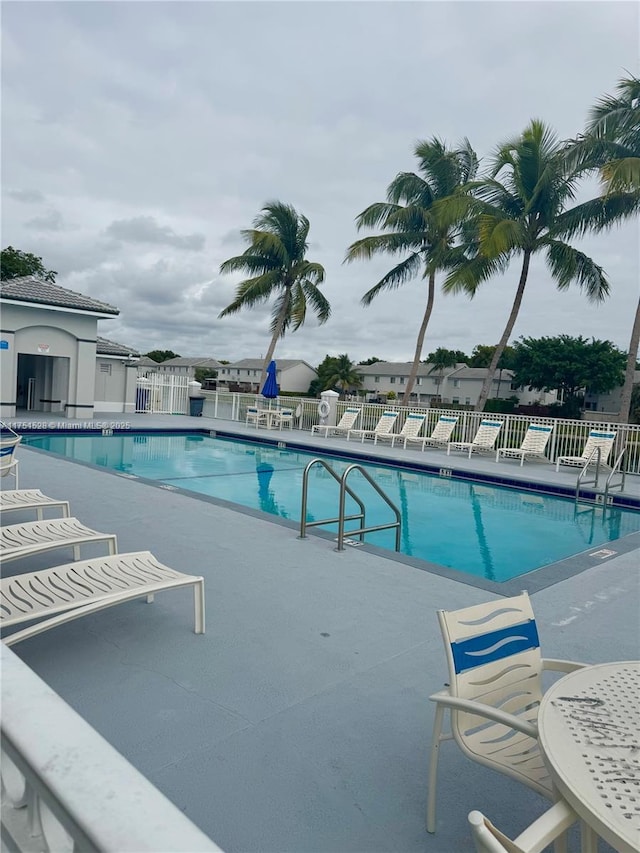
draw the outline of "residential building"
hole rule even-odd
[[[94,409],[99,412],[134,412],[137,374],[137,362],[139,358],[139,352],[120,344],[98,336],[96,343],[96,366],[94,400]]]
[[[204,369],[217,371],[223,366],[220,362],[212,358],[206,357],[174,357],[163,362],[155,363],[155,371],[161,374],[186,377],[190,380],[194,380],[196,369]]]
[[[0,282],[0,306],[2,310],[2,327],[0,342],[0,378],[2,393],[0,404],[0,416],[6,418],[15,417],[17,409],[65,414],[69,418],[92,417],[96,404],[96,384],[98,373],[102,377],[97,389],[101,403],[110,403],[109,411],[131,411],[135,401],[135,351],[115,344],[105,339],[99,362],[112,367],[97,368],[98,321],[113,318],[119,314],[119,308],[30,275]],[[116,387],[125,395],[117,401]],[[113,385],[106,379],[113,376]]]
[[[585,395],[584,408],[587,411],[599,412],[619,415],[620,409],[622,386],[619,386],[606,393],[597,393],[589,392]],[[640,385],[640,370],[636,370],[634,374],[634,385]]]
[[[473,406],[477,403],[487,371],[485,368],[472,368],[463,363],[435,371],[432,364],[421,362],[411,397],[411,403],[426,406],[442,403]],[[362,389],[366,391],[369,398],[385,398],[389,392],[395,392],[398,398],[402,398],[412,367],[411,363],[377,362],[371,365],[359,366],[359,371],[362,381]],[[489,397],[504,399],[517,396],[520,404],[525,405],[535,402],[546,404],[555,401],[556,395],[525,388],[515,388],[512,382],[513,375],[511,371],[503,370],[495,373],[490,392]]]
[[[264,360],[247,358],[227,365],[222,365],[218,370],[217,386],[219,390],[227,389],[233,391],[252,393],[259,393],[261,384]],[[307,392],[311,383],[317,376],[316,370],[303,360],[295,359],[276,360],[276,379],[281,392],[286,392],[303,394]]]

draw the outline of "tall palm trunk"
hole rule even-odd
[[[618,420],[619,423],[629,423],[631,401],[634,382],[634,376],[640,343],[640,298],[638,304],[633,326],[629,348],[624,382],[621,395],[620,410]]]
[[[528,249],[524,254],[520,278],[514,302],[509,317],[508,321],[501,338],[495,350],[477,403],[475,407],[475,411],[483,411],[490,391],[496,369],[513,330],[520,308],[527,280],[530,261],[531,253]]]
[[[285,322],[288,312],[291,295],[291,287],[286,285],[286,291],[282,306],[278,317],[277,324],[268,348],[263,365],[263,370],[260,384],[260,388],[262,388],[267,377],[267,369],[273,357],[277,342],[282,335]]]
[[[428,296],[425,311],[418,335],[413,363],[402,400],[402,405],[408,406],[411,393],[414,387],[420,363],[420,358],[422,353],[424,340],[426,332],[430,319],[434,303],[435,291],[435,272],[431,270],[428,280]]]

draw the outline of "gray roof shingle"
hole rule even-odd
[[[105,302],[100,301],[52,283],[39,279],[34,276],[25,276],[0,282],[0,298],[4,300],[26,302],[72,309],[114,315],[120,314],[119,309]]]
[[[135,358],[139,358],[139,352],[134,349],[98,336],[97,335],[96,344],[96,353],[100,355],[109,355]]]

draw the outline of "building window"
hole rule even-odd
[[[460,402],[460,401],[459,397],[453,397],[452,399],[452,403],[455,404],[459,404]]]
[[[112,365],[109,363],[100,363],[100,372],[106,374],[111,375],[112,371]]]
[[[422,378],[420,377],[419,376],[416,380],[416,385],[420,386],[422,383]]]
[[[253,375],[255,378],[258,374],[258,371],[256,370],[253,371]]]
[[[390,384],[395,384],[396,380],[396,377],[391,376],[389,382],[390,380]]]
[[[453,382],[453,387],[455,388],[459,388],[460,386],[460,380],[458,379],[454,379]]]
[[[466,397],[465,400],[465,405],[470,405],[471,403],[471,399],[470,397]]]
[[[513,383],[510,384],[510,389],[513,391],[517,391],[519,387],[517,384]]]
[[[374,383],[376,383],[376,384],[380,382],[380,377],[378,376],[374,376]]]
[[[405,377],[400,377],[400,384],[405,384]]]

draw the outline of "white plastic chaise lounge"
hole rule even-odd
[[[473,452],[493,452],[498,435],[503,424],[503,421],[499,421],[484,419],[481,423],[477,431],[475,436],[471,442],[449,442],[447,446],[447,455],[450,455],[451,450],[456,450],[468,453],[470,459]]]
[[[347,408],[343,414],[339,422],[335,426],[331,426],[324,424],[317,424],[312,426],[312,436],[316,431],[320,433],[324,430],[324,436],[328,437],[330,429],[332,435],[345,435],[355,424],[361,412],[361,408]]]
[[[80,546],[84,544],[106,542],[110,555],[117,553],[117,539],[115,534],[107,534],[96,531],[84,525],[75,516],[70,518],[50,519],[5,526],[0,528],[0,562],[5,563],[15,559],[36,554],[63,547],[73,547],[74,559],[80,560]]]
[[[0,477],[11,476],[14,478],[14,483],[16,490],[18,487],[18,461],[15,456],[17,446],[21,442],[22,437],[5,424],[1,422],[0,445]]]
[[[556,471],[559,471],[560,464],[583,467],[589,464],[595,465],[598,460],[598,454],[600,459],[600,464],[606,465],[616,437],[616,432],[611,432],[594,429],[590,431],[588,438],[582,453],[580,456],[559,456],[556,460]],[[596,453],[599,447],[600,454]]]
[[[108,607],[142,597],[151,602],[156,592],[193,585],[195,614],[195,634],[205,633],[204,578],[178,572],[162,564],[148,550],[96,558],[2,579],[0,583],[0,626],[3,630],[27,622],[35,623],[3,637],[4,645],[10,645],[54,627]]]
[[[392,447],[395,445],[395,441],[405,440],[409,438],[415,438],[419,433],[425,421],[426,415],[421,413],[409,412],[401,431],[398,433],[379,433],[374,436],[374,445],[379,441],[382,442],[389,440]]]
[[[526,458],[533,458],[546,459],[544,452],[553,430],[552,426],[548,425],[530,424],[519,448],[514,448],[502,447],[497,449],[496,454],[496,461],[500,461],[500,456],[519,458],[521,468]]]
[[[426,446],[437,447],[447,447],[454,429],[459,419],[459,416],[440,416],[432,432],[429,436],[419,437],[406,437],[404,444],[405,449],[408,444],[419,444],[424,452]]]
[[[352,435],[358,438],[364,443],[365,438],[374,438],[374,444],[378,436],[390,434],[399,414],[398,412],[384,411],[382,415],[373,429],[352,429],[347,432],[347,440],[351,440]]]
[[[43,520],[43,510],[50,508],[60,508],[63,517],[69,517],[70,513],[69,502],[65,500],[59,500],[47,496],[37,489],[28,489],[24,490],[6,490],[0,491],[0,515],[12,511],[34,509],[36,510],[38,520]]]

